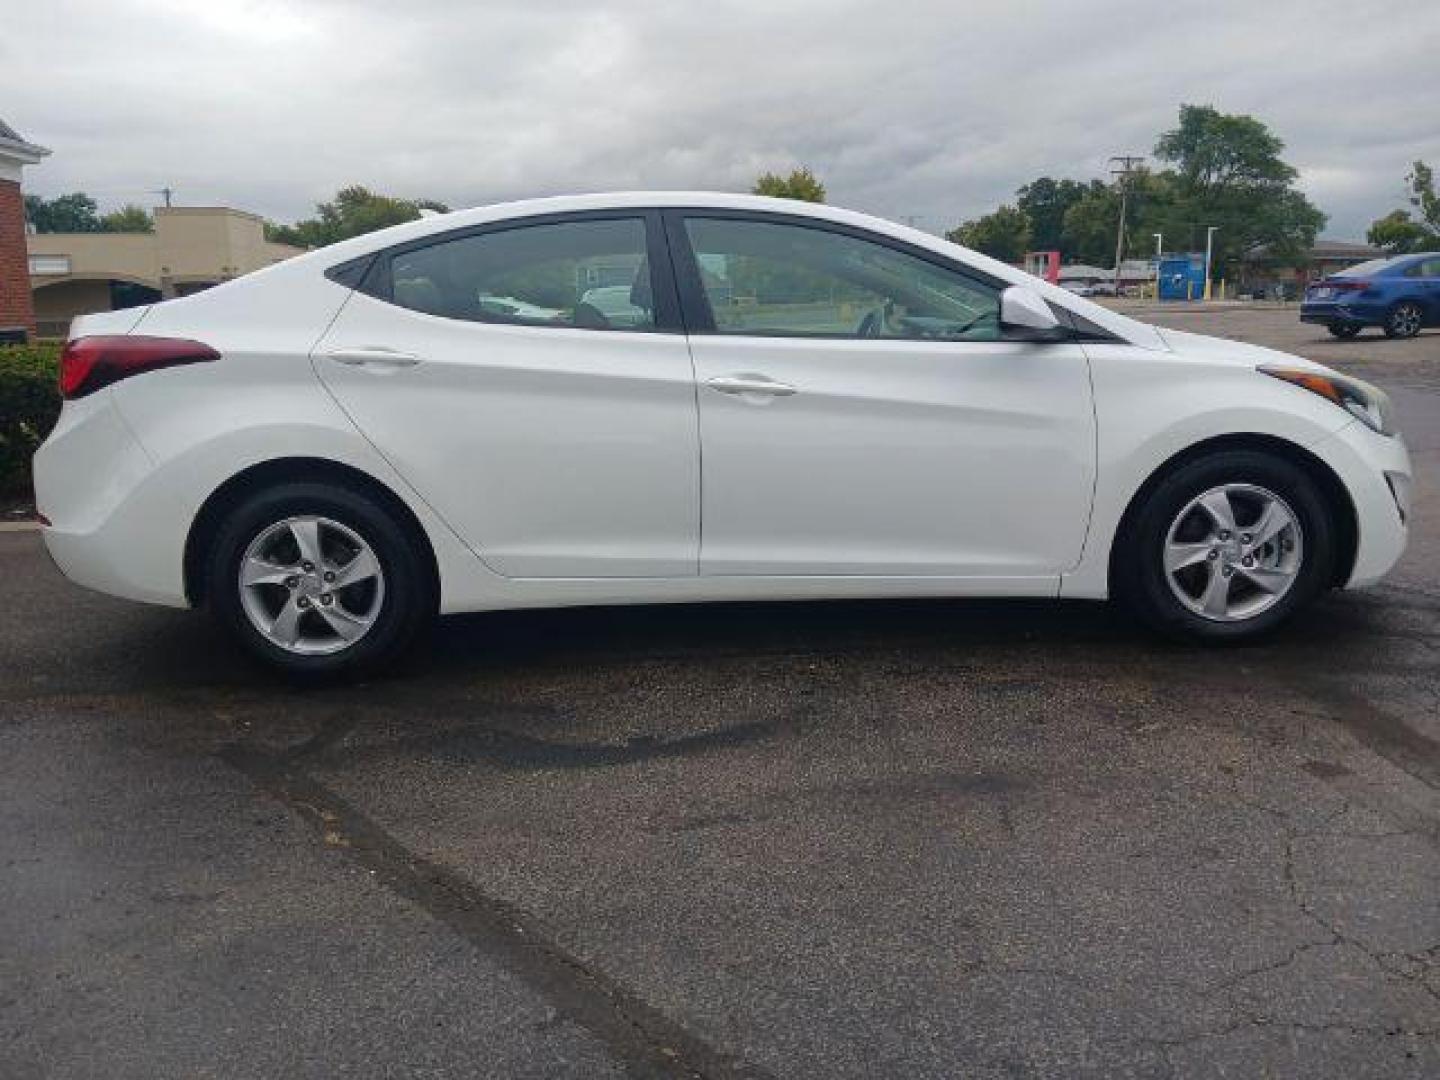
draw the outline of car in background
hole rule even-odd
[[[1089,297],[1097,295],[1095,283],[1079,281],[1072,281],[1068,282],[1061,282],[1061,287],[1067,291],[1077,296],[1084,297]]]
[[[1415,336],[1422,328],[1440,326],[1440,252],[1427,252],[1368,261],[1316,281],[1307,288],[1301,307],[1300,321],[1324,325],[1336,338],[1353,339],[1364,327],[1380,327],[1388,338],[1407,338]]]
[[[508,296],[499,296],[488,294],[480,294],[477,298],[477,303],[482,313],[502,321],[512,321],[524,323],[550,323],[564,317],[566,313],[564,309],[539,305]]]
[[[633,303],[632,285],[614,285],[592,288],[581,295],[581,302],[592,306],[603,315],[611,328],[635,328],[643,325],[647,317],[647,310]]]
[[[76,319],[60,361],[61,417],[33,460],[37,509],[47,550],[73,581],[136,601],[208,609],[254,656],[292,675],[355,673],[399,655],[436,613],[596,604],[933,596],[1119,598],[1167,634],[1227,642],[1270,631],[1332,587],[1365,585],[1387,573],[1405,548],[1413,471],[1388,398],[1372,385],[1294,356],[1144,324],[988,257],[916,230],[833,207],[743,195],[652,192],[542,199],[421,219],[315,250],[192,296]],[[579,299],[578,282],[620,290]]]

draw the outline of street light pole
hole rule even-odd
[[[1163,254],[1163,233],[1153,233],[1156,243],[1155,282],[1155,293],[1154,300],[1159,301],[1160,279],[1160,265]]]
[[[1213,236],[1219,227],[1213,226],[1207,227],[1205,263],[1205,277],[1203,299],[1207,301],[1211,300],[1211,280]]]

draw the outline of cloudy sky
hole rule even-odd
[[[628,188],[747,188],[757,172],[806,163],[826,181],[832,202],[942,230],[990,208],[1034,176],[1101,176],[1112,153],[1148,153],[1183,101],[1258,115],[1280,135],[1309,195],[1332,218],[1325,235],[1358,239],[1370,220],[1404,203],[1403,174],[1417,156],[1440,167],[1440,0],[1197,0],[579,0],[0,0],[0,117],[54,154],[27,174],[27,190],[45,195],[85,189],[107,209],[125,202],[154,203],[156,188],[172,186],[182,204],[227,204],[291,221],[347,183],[464,206],[535,194]]]

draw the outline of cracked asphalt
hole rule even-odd
[[[1393,391],[1419,473],[1412,550],[1385,585],[1327,598],[1302,622],[1260,646],[1211,651],[1160,643],[1105,605],[929,602],[583,610],[449,618],[401,676],[360,686],[294,690],[250,668],[202,617],[91,596],[58,578],[33,533],[0,533],[0,987],[0,1077],[877,1077],[1433,1077],[1440,1071],[1440,333],[1409,342],[1321,340],[1282,309],[1163,313],[1173,325],[1286,347],[1361,373]]]

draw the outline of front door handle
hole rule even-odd
[[[794,386],[757,375],[738,375],[712,378],[705,383],[709,388],[718,392],[732,395],[755,394],[777,397],[794,395],[797,391]]]
[[[325,353],[328,358],[338,363],[350,366],[385,368],[398,368],[413,367],[421,362],[421,358],[413,354],[383,347],[366,347],[342,348]]]

